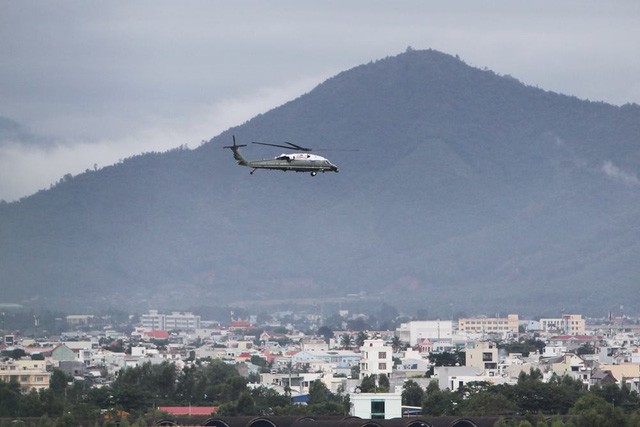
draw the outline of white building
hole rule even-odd
[[[458,333],[466,335],[474,335],[481,336],[490,334],[503,335],[517,335],[519,330],[519,316],[516,314],[510,314],[505,318],[490,318],[486,317],[468,318],[460,318],[458,321]]]
[[[402,323],[399,328],[396,329],[396,335],[404,342],[408,342],[410,346],[414,346],[421,342],[424,339],[429,339],[430,341],[451,340],[453,333],[453,328],[452,321],[442,320],[437,320],[433,321],[411,321],[406,323]]]
[[[468,342],[465,347],[465,366],[470,367],[476,367],[483,370],[485,373],[491,372],[495,375],[498,368],[498,349],[496,343],[489,341],[476,341],[472,342]]]
[[[558,333],[570,335],[584,335],[585,333],[586,323],[580,314],[567,314],[559,318],[544,318],[540,319],[540,325],[543,332],[550,333]]]
[[[353,393],[349,395],[350,401],[350,415],[365,419],[385,419],[400,418],[402,414],[401,393]]]
[[[200,328],[200,317],[189,312],[173,312],[170,314],[162,314],[157,311],[159,310],[149,310],[149,313],[141,315],[140,322],[145,330],[195,330]]]
[[[360,380],[366,376],[384,374],[388,376],[391,374],[393,366],[392,353],[392,347],[384,344],[383,339],[373,339],[369,340],[365,340],[364,345],[360,348],[361,354],[360,365]]]
[[[14,381],[18,383],[22,391],[26,392],[33,389],[38,390],[48,389],[51,375],[46,368],[46,362],[35,360],[21,359],[19,360],[14,360],[0,361],[0,381],[8,383]]]

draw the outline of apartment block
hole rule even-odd
[[[150,310],[149,313],[141,315],[140,320],[142,327],[146,330],[194,330],[200,328],[200,317],[189,312],[173,312],[170,314],[162,314],[155,310]]]
[[[519,318],[517,314],[510,314],[505,318],[496,317],[492,318],[487,317],[467,318],[460,318],[458,321],[458,332],[462,334],[502,334],[506,333],[513,334],[517,334],[519,326]]]
[[[365,340],[363,346],[359,348],[361,352],[360,367],[360,377],[361,379],[369,375],[377,375],[381,374],[390,375],[393,367],[392,352],[393,350],[391,346],[385,345],[383,339],[373,339],[369,340]]]
[[[23,391],[48,389],[51,373],[46,371],[46,362],[34,360],[9,360],[7,361],[0,361],[0,381],[9,382],[14,381],[18,383]]]
[[[468,342],[465,347],[465,367],[473,367],[481,369],[485,371],[497,370],[498,366],[498,349],[496,343],[489,341],[480,341],[476,342]]]
[[[396,329],[396,334],[400,339],[401,341],[409,343],[410,346],[416,346],[426,339],[430,340],[432,342],[442,340],[451,340],[453,333],[453,328],[452,321],[435,320],[433,321],[411,321],[406,323],[402,323],[399,328]]]
[[[585,333],[586,323],[580,314],[567,314],[559,318],[546,318],[540,319],[540,326],[542,331],[548,333],[575,335],[584,335]]]

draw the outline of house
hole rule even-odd
[[[609,370],[596,369],[591,373],[590,384],[589,388],[594,385],[603,386],[609,384],[616,384],[616,380]]]
[[[21,390],[28,391],[32,389],[39,390],[48,389],[51,373],[46,371],[46,362],[42,360],[19,359],[21,360],[16,360],[0,361],[0,380],[8,383],[15,380],[20,386]]]
[[[67,375],[76,378],[83,378],[86,373],[86,368],[85,364],[79,361],[59,361],[58,369],[65,373]]]
[[[406,377],[423,377],[430,368],[430,364],[428,360],[424,359],[418,351],[412,350],[406,350],[400,359],[400,364],[396,367],[396,371],[394,372],[394,376],[399,375]]]
[[[392,351],[392,347],[384,344],[383,339],[374,339],[370,340],[365,340],[364,345],[360,348],[361,358],[359,363],[360,369],[360,379],[370,375],[377,375],[384,374],[388,376],[391,374],[393,368]]]
[[[173,312],[170,314],[162,314],[157,311],[159,310],[150,310],[149,312],[140,316],[140,323],[145,330],[195,330],[200,328],[200,316],[188,312],[184,313],[180,312]]]
[[[560,357],[547,362],[550,368],[550,372],[560,377],[566,375],[580,381],[588,387],[590,382],[591,369],[586,361],[578,355],[570,353],[567,353]]]
[[[303,351],[328,351],[329,347],[328,343],[321,339],[308,338],[302,340],[301,347]]]
[[[546,318],[540,319],[540,325],[543,332],[550,333],[560,333],[570,335],[584,335],[585,331],[586,323],[580,314],[567,314],[559,318]]]
[[[71,348],[64,344],[61,344],[53,349],[51,353],[52,359],[58,362],[67,361],[76,361],[78,358],[77,354]]]
[[[411,321],[406,323],[402,323],[399,328],[396,329],[396,334],[400,339],[401,341],[409,343],[412,347],[416,345],[421,341],[426,338],[433,341],[440,340],[452,340],[453,328],[452,321],[434,320],[436,321]]]
[[[600,369],[604,371],[609,371],[615,379],[618,385],[622,384],[623,382],[629,386],[631,390],[639,391],[638,388],[640,385],[640,364],[634,363],[626,363],[618,365],[600,365]]]
[[[350,401],[350,415],[364,419],[390,419],[402,417],[402,412],[401,393],[353,393],[349,395]]]
[[[487,372],[491,371],[494,375],[497,373],[498,365],[498,349],[496,343],[489,341],[475,341],[471,342],[468,342],[465,347],[465,366],[470,367],[475,367]]]
[[[477,367],[455,366],[441,366],[434,368],[434,379],[438,381],[438,385],[440,390],[452,389],[452,380],[455,385],[455,382],[452,378],[472,376],[479,378],[482,373],[482,369]],[[480,381],[482,379],[476,379],[476,381]]]
[[[584,335],[571,335],[565,334],[563,335],[557,335],[550,338],[544,349],[542,357],[556,357],[568,352],[574,352],[579,348],[585,346],[590,346],[597,350],[603,342],[602,337],[598,336]]]
[[[174,416],[210,416],[215,415],[219,408],[220,407],[214,406],[192,406],[180,406],[176,407],[166,406],[158,407],[158,410],[162,411]]]
[[[517,335],[519,330],[519,316],[516,314],[510,314],[505,318],[490,318],[486,317],[468,318],[460,318],[458,321],[458,333],[469,336],[470,335],[482,336],[490,334],[505,335]]]

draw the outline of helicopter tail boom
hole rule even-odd
[[[247,145],[245,144],[239,144],[241,145],[236,144],[235,135],[231,138],[233,138],[233,145],[229,146],[225,146],[224,148],[228,148],[232,150],[234,157],[238,162],[239,165],[247,166],[250,164],[249,163],[240,152],[239,148],[244,147]]]

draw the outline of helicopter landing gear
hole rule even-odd
[[[257,169],[258,168],[254,168],[251,172],[250,170],[250,174],[253,175],[253,174]]]
[[[317,175],[317,172],[314,171],[309,174],[312,176],[312,177]]]

